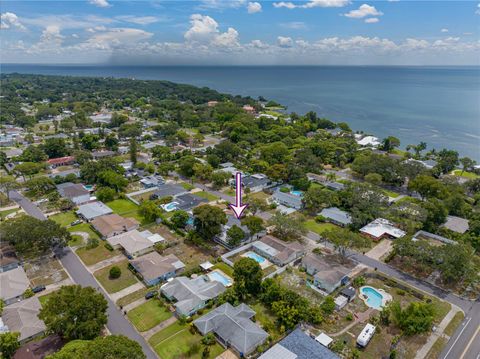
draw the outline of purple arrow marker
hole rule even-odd
[[[229,203],[229,207],[234,211],[235,215],[239,220],[243,212],[248,205],[249,204],[242,205],[242,185],[241,176],[242,176],[240,172],[236,172],[235,177],[236,185],[235,183],[236,193],[236,201],[235,205]]]

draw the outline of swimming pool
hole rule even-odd
[[[245,252],[244,256],[250,258],[254,260],[261,265],[262,264],[267,260],[263,257],[254,252],[250,251],[246,253]]]
[[[295,190],[290,191],[291,194],[299,197],[302,196],[303,196],[303,191]]]
[[[176,210],[177,208],[178,202],[170,202],[170,203],[162,205],[161,206],[166,212],[170,212]]]
[[[93,185],[85,185],[83,186],[86,190],[90,191],[93,191],[94,187]]]
[[[361,296],[367,306],[379,310],[389,301],[393,298],[391,295],[380,289],[376,289],[368,286],[365,286],[360,289]]]
[[[226,287],[228,287],[232,285],[232,280],[225,274],[220,270],[217,269],[207,274],[208,278],[212,281],[217,281],[221,283]]]

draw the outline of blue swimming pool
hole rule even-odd
[[[384,298],[382,294],[375,289],[371,287],[363,287],[362,289],[361,287],[361,292],[366,298],[366,304],[372,308],[376,309],[380,309],[382,307]]]
[[[232,281],[221,272],[217,270],[213,271],[207,275],[211,281],[217,281],[221,283],[226,287],[228,287],[232,285]]]
[[[86,190],[91,191],[95,188],[94,187],[93,185],[85,185],[83,186]]]
[[[189,217],[186,223],[188,225],[189,225],[193,226],[194,224],[194,218],[190,217]]]
[[[176,202],[170,202],[170,203],[162,205],[161,207],[166,211],[169,212],[176,210],[177,208],[178,203]]]
[[[250,258],[254,260],[258,263],[261,264],[265,262],[266,260],[265,258],[261,256],[254,252],[250,251],[246,253],[245,252],[244,256]]]
[[[303,196],[303,191],[295,190],[290,191],[291,194],[299,197],[302,196]]]

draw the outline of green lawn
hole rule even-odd
[[[121,216],[125,217],[134,218],[140,222],[144,221],[143,217],[139,213],[139,206],[129,200],[125,199],[118,199],[113,201],[106,203],[107,206],[111,208],[113,212]]]
[[[190,191],[195,188],[195,186],[189,183],[185,182],[180,182],[182,183],[179,183],[185,190]]]
[[[384,194],[392,198],[397,198],[400,194],[389,190],[383,189]]]
[[[72,241],[71,239],[68,243],[68,246],[74,247],[82,245],[84,243],[82,237],[79,235],[72,235]]]
[[[338,228],[336,225],[329,223],[319,223],[314,220],[315,219],[310,219],[305,222],[305,226],[308,230],[316,233],[320,235],[327,230]]]
[[[250,307],[256,312],[255,317],[256,320],[264,330],[268,332],[274,341],[279,340],[282,335],[279,330],[278,326],[276,323],[276,317],[261,303],[259,302],[254,305]]]
[[[201,191],[193,193],[193,194],[199,197],[207,199],[210,203],[210,201],[214,201],[220,198],[206,191]]]
[[[465,171],[462,174],[462,170],[457,170],[453,171],[453,173],[455,176],[465,177],[463,178],[473,179],[480,178],[480,176],[474,173]]]
[[[143,288],[134,292],[131,293],[117,300],[116,304],[119,306],[123,306],[122,307],[134,302],[135,301],[142,298],[146,295],[147,292],[155,290],[158,290],[159,286],[152,286],[154,287]]]
[[[223,191],[223,193],[225,193],[227,195],[231,196],[235,196],[235,190],[231,188],[228,189]]]
[[[66,212],[53,215],[48,218],[54,221],[60,225],[64,227],[68,227],[72,222],[78,219],[77,217],[73,211],[68,211],[70,212]]]
[[[13,208],[15,209],[3,210],[5,211],[0,211],[0,219],[2,219],[2,220],[8,215],[15,212],[20,210],[20,208]]]
[[[128,269],[128,261],[126,260],[121,262],[115,263],[111,265],[101,269],[95,272],[94,275],[97,279],[102,285],[108,293],[115,293],[136,283],[137,283],[137,280],[133,273]],[[121,270],[121,276],[116,279],[109,279],[109,270],[114,266],[118,266]]]
[[[159,356],[163,359],[173,359],[181,357],[187,357],[193,359],[201,359],[202,357],[203,345],[201,345],[197,353],[188,353],[189,349],[197,343],[200,343],[202,338],[199,334],[191,334],[187,324],[181,324],[177,321],[154,335],[149,340],[149,342]],[[213,359],[226,350],[217,343],[214,344],[216,345],[210,346],[210,354],[207,358]]]
[[[106,242],[101,241],[97,247],[90,249],[83,247],[76,250],[76,254],[79,256],[86,266],[90,266],[104,260],[115,256],[121,253],[117,250],[111,251],[104,247]]]
[[[171,317],[172,313],[164,306],[160,300],[156,299],[152,299],[141,305],[129,311],[127,315],[130,320],[139,331],[142,332],[148,330],[152,328]]]
[[[38,299],[41,305],[44,306],[44,305],[48,300],[55,292],[51,292],[51,293],[46,294],[38,297]]]
[[[66,228],[70,232],[83,232],[88,233],[89,237],[91,238],[100,239],[100,237],[97,232],[96,233],[90,225],[91,224],[85,223],[81,223],[81,224]]]
[[[233,278],[233,268],[223,262],[218,262],[220,263],[215,264],[213,268],[211,269],[218,269],[222,271],[227,275],[232,278]]]

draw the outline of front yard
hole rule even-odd
[[[101,241],[98,246],[88,249],[87,247],[83,247],[76,250],[76,253],[87,267],[95,264],[106,259],[111,258],[115,256],[120,254],[120,251],[116,250],[110,251],[105,246],[106,242]]]
[[[173,315],[163,304],[159,299],[151,299],[145,303],[129,311],[127,315],[130,320],[139,331],[142,332],[150,329],[154,327],[169,318]]]
[[[177,321],[154,335],[148,341],[158,355],[163,359],[189,358],[194,359],[201,359],[202,357],[203,346],[201,343],[202,336],[197,333],[196,334],[192,334],[189,329],[189,324],[182,324]],[[207,358],[211,359],[215,358],[226,350],[217,343],[216,343],[210,347],[210,353]]]
[[[30,280],[32,287],[40,285],[48,285],[60,282],[68,278],[67,274],[64,270],[60,262],[56,259],[50,256],[44,256],[29,260],[24,263],[24,268],[28,278]]]
[[[128,261],[126,260],[121,262],[115,263],[99,270],[94,273],[95,278],[99,281],[108,293],[115,293],[134,284],[138,282],[137,278],[134,275],[128,268]],[[109,278],[109,273],[110,269],[115,266],[121,268],[121,277],[114,279]]]
[[[191,193],[194,194],[196,196],[207,199],[209,202],[214,201],[219,199],[220,198],[206,191],[197,191],[199,192],[195,192]]]
[[[310,231],[317,233],[318,235],[322,235],[325,231],[333,229],[338,228],[336,225],[329,223],[320,223],[316,221],[314,220],[316,219],[310,219],[305,222],[305,227]]]
[[[48,218],[54,221],[58,224],[63,227],[69,227],[72,222],[78,219],[74,212],[73,211],[69,211],[67,212],[59,213],[51,216]]]

